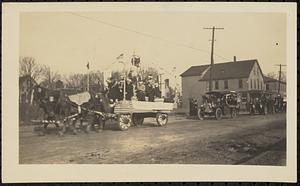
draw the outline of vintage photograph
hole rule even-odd
[[[162,181],[171,180],[224,180],[249,181],[256,177],[256,181],[290,181],[295,179],[296,135],[296,88],[296,44],[295,9],[292,5],[284,6],[256,6],[252,5],[218,6],[203,3],[188,3],[176,4],[124,3],[66,4],[54,3],[48,7],[43,4],[18,6],[10,4],[6,5],[4,11],[4,35],[11,34],[12,37],[4,37],[4,52],[15,49],[12,53],[4,55],[4,96],[12,96],[4,101],[5,108],[17,117],[4,113],[4,130],[3,130],[5,173],[11,180],[62,181],[69,175],[69,181],[115,180],[114,174],[122,175],[118,179],[131,181],[138,178],[150,181],[154,178]],[[44,179],[37,177],[38,172],[46,172],[50,176]],[[236,176],[230,179],[229,172],[236,171]],[[82,168],[84,175],[78,175],[77,170]],[[15,180],[11,172],[16,172]],[[100,171],[101,175],[93,174]]]
[[[267,165],[282,166],[286,165],[286,64],[286,15],[278,13],[223,13],[199,13],[189,12],[179,13],[127,12],[101,12],[83,13],[77,12],[47,13],[21,13],[20,19],[19,100],[19,157],[20,164],[55,164],[59,163],[98,164],[226,164]]]

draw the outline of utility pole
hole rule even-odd
[[[89,80],[89,61],[87,64],[87,90],[89,93],[89,83],[90,85]]]
[[[213,59],[214,53],[214,34],[216,29],[223,29],[225,28],[220,28],[213,26],[214,27],[206,28],[202,28],[204,29],[208,29],[212,30],[212,38],[211,42],[212,40],[211,51],[211,59],[210,72],[209,87],[209,91],[212,91],[212,82],[213,76],[212,78],[213,74],[214,58]]]
[[[275,66],[279,66],[279,72],[278,85],[278,94],[280,94],[281,78],[281,73],[282,69],[281,71],[282,67],[282,66],[286,66],[287,65],[278,64]]]

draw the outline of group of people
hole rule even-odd
[[[141,79],[129,77],[126,78],[126,81],[124,81],[124,77],[121,77],[120,80],[114,79],[115,78],[110,78],[107,82],[108,87],[107,85],[108,98],[113,101],[113,102],[123,100],[125,97],[125,100],[131,100],[135,99],[139,101],[147,101],[154,102],[155,98],[161,98],[161,93],[158,82],[154,80],[154,79],[151,74],[145,79],[143,80]],[[124,89],[124,83],[126,83],[126,84]],[[125,95],[124,93],[125,90]]]
[[[270,95],[262,95],[259,97],[251,98],[249,103],[250,105],[250,112],[258,112],[262,114],[266,114],[267,113],[271,114],[275,112],[283,112],[285,109],[285,104],[282,97],[280,96],[273,97]]]

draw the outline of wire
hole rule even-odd
[[[113,24],[97,19],[86,16],[85,16],[78,14],[70,12],[66,12],[69,14],[76,16],[93,21],[106,25],[122,30],[129,31],[127,32],[132,32],[136,34],[142,35],[142,36],[163,41],[167,43],[172,43],[172,44],[187,48],[192,49],[198,51],[204,52],[209,54],[210,52],[207,51],[202,49],[197,48],[184,44],[178,42],[172,41],[156,36],[146,33],[142,32],[127,28],[123,27]],[[227,60],[231,60],[229,59],[224,57],[218,54],[214,53],[214,55],[221,58]]]

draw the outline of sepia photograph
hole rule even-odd
[[[295,109],[296,94],[293,93],[296,67],[295,57],[288,48],[295,50],[295,41],[290,41],[288,36],[296,32],[288,28],[293,11],[289,14],[284,11],[244,11],[208,11],[197,4],[198,9],[187,6],[152,6],[131,5],[119,3],[119,7],[113,4],[105,5],[97,3],[98,8],[93,8],[89,11],[78,4],[74,9],[65,4],[66,9],[52,9],[48,11],[30,6],[27,11],[19,11],[17,18],[17,50],[13,61],[16,77],[11,78],[16,82],[15,114],[16,120],[16,164],[23,166],[41,165],[48,167],[60,165],[133,165],[216,166],[220,165],[234,167],[244,166],[280,169],[292,166],[288,161],[288,154],[293,160],[296,150],[296,145],[292,154],[288,153],[288,144],[296,141],[296,135],[287,132],[296,132]],[[290,110],[294,110],[294,115],[288,116]]]

